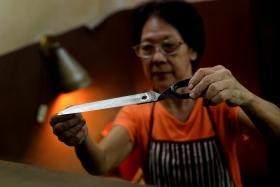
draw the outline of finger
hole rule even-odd
[[[85,139],[87,135],[87,133],[82,129],[75,135],[77,136],[72,137],[69,141],[65,142],[68,146],[76,146],[82,143]]]
[[[77,118],[73,118],[67,121],[61,122],[62,123],[57,123],[57,124],[53,126],[53,133],[57,135],[58,135],[74,126],[80,123],[83,123],[81,124],[85,123],[85,120],[82,118],[75,117]]]
[[[76,114],[68,114],[66,115],[54,115],[50,120],[50,124],[53,126],[60,122],[73,118],[75,115]]]
[[[62,134],[66,139],[70,139],[72,137],[76,136],[77,133],[82,130],[83,124],[84,123],[80,123],[76,125],[66,131]]]
[[[210,100],[220,92],[228,88],[230,84],[228,83],[231,81],[227,80],[221,80],[223,81],[218,81],[211,84],[209,86],[204,95],[204,98],[208,100]]]
[[[212,73],[214,73],[214,70],[211,68],[201,68],[197,70],[194,74],[190,80],[188,85],[189,89],[193,89],[201,80],[204,77]]]
[[[194,88],[196,84],[198,84],[203,77],[213,73],[216,71],[219,71],[225,69],[225,67],[221,65],[217,65],[217,66],[205,68],[202,68],[198,69],[192,77],[190,81],[189,80],[189,85],[187,86],[191,89]]]
[[[226,89],[219,92],[218,94],[211,99],[211,103],[216,104],[220,104],[218,103],[225,102],[227,99],[230,91]]]
[[[217,73],[213,73],[206,76],[192,89],[190,93],[190,97],[195,98],[196,98],[203,95],[205,96],[205,94],[210,86],[216,82],[221,81],[223,78],[222,72],[215,72]]]
[[[80,131],[83,131],[81,127],[77,132],[73,132],[74,130],[70,133],[67,135],[64,134],[66,133],[62,134],[61,134],[57,136],[60,141],[65,143],[67,145],[72,145],[68,143],[72,140],[70,139],[75,139],[75,138]],[[73,135],[70,135],[71,134]]]
[[[87,134],[87,129],[83,128],[82,130],[78,132],[76,136],[78,141],[78,142],[75,143],[81,144],[86,138]]]
[[[213,70],[217,71],[223,69],[227,69],[222,65],[217,65],[212,67],[213,69]]]
[[[69,146],[74,146],[79,145],[79,141],[77,137],[72,137],[71,139],[65,142],[64,143]]]
[[[58,138],[61,142],[65,142],[66,139],[65,138],[63,135],[59,135],[57,136]]]

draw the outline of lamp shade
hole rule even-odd
[[[87,86],[91,83],[91,81],[90,77],[83,67],[62,47],[60,47],[56,50],[57,62],[58,70],[59,74],[60,82],[63,87],[63,90],[66,92],[72,91],[83,88]]]
[[[60,89],[64,92],[69,92],[86,87],[87,86],[91,83],[91,79],[89,75],[83,67],[68,53],[66,49],[59,44],[53,37],[47,36],[45,36],[41,38],[41,40],[40,45],[42,53],[47,60],[53,62],[53,66],[54,72],[58,75],[54,76],[57,77]]]

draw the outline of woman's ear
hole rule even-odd
[[[194,49],[190,48],[189,51],[190,59],[191,61],[195,61],[197,58],[197,53]]]

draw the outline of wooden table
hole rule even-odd
[[[83,174],[70,173],[58,171],[54,171],[29,165],[12,162],[4,161],[0,160],[0,187],[139,187],[143,185],[133,184],[126,182],[110,180],[99,177]]]

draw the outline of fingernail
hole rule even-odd
[[[194,93],[190,93],[189,97],[190,96],[192,98],[196,97],[195,96],[195,94]]]
[[[190,84],[188,85],[189,89],[192,89],[194,87],[192,86],[194,85]]]

